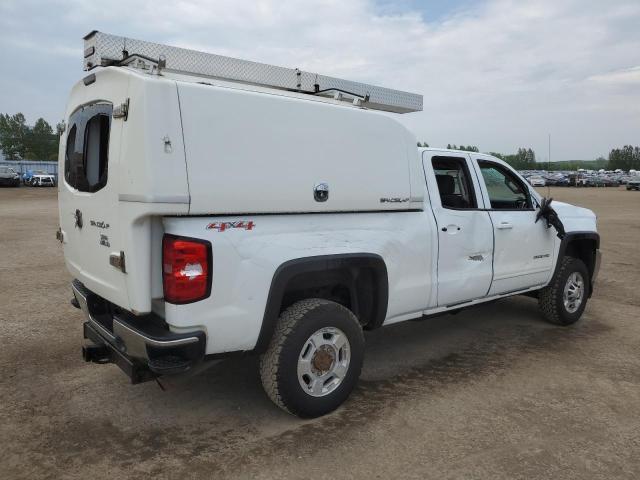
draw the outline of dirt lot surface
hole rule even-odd
[[[367,349],[362,381],[345,406],[320,420],[300,421],[273,406],[261,389],[254,358],[223,361],[202,374],[177,382],[164,392],[153,382],[132,386],[116,366],[85,364],[80,357],[82,314],[68,304],[71,294],[60,248],[54,237],[58,222],[55,190],[23,188],[0,191],[0,479],[26,478],[112,478],[438,478],[509,479],[524,478],[640,478],[640,193],[608,188],[552,190],[552,197],[591,208],[598,214],[604,260],[596,291],[581,322],[567,329],[543,323],[533,298],[512,298],[455,315],[387,327],[366,335]]]

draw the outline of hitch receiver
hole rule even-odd
[[[111,357],[110,352],[108,347],[104,345],[84,345],[82,348],[82,354],[83,358],[86,362],[101,363],[107,363],[111,361]]]

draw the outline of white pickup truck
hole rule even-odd
[[[66,112],[66,128],[60,143],[59,232],[67,267],[74,278],[72,303],[84,312],[84,360],[119,365],[135,383],[192,370],[212,359],[245,354],[260,354],[260,373],[265,390],[275,404],[303,418],[322,415],[338,407],[355,387],[363,362],[365,330],[460,309],[512,295],[537,296],[543,315],[554,324],[569,325],[581,318],[601,262],[595,214],[586,209],[541,198],[520,175],[503,162],[486,154],[417,147],[415,137],[388,112],[402,113],[422,109],[421,96],[311,74],[92,32],[85,39],[85,66],[91,73],[73,87]]]

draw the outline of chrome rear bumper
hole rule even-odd
[[[102,298],[91,292],[78,281],[74,280],[72,288],[77,305],[85,314],[84,336],[94,344],[83,348],[84,360],[99,363],[116,363],[126,372],[134,384],[151,379],[159,375],[184,372],[204,358],[206,335],[201,331],[178,334],[170,331],[163,319],[155,315],[149,315],[138,317],[115,308]]]

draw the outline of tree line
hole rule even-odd
[[[25,116],[20,112],[13,115],[0,114],[0,148],[7,160],[36,160],[55,161],[57,157],[59,137],[65,129],[62,122],[57,124],[55,132],[51,125],[42,118],[38,119],[33,126],[27,125]],[[615,170],[620,169],[627,171],[631,169],[640,170],[640,147],[636,146],[627,145],[611,150],[608,160],[604,158],[600,158],[590,161],[575,161],[544,163],[540,164],[536,162],[535,152],[530,148],[519,148],[515,154],[503,154],[496,152],[489,152],[489,154],[501,159],[508,163],[517,170],[525,170],[545,169],[550,170],[577,170],[578,168]],[[478,146],[448,144],[447,149],[475,152],[480,152]],[[429,147],[428,142],[417,142],[417,147]]]
[[[608,159],[601,157],[594,160],[581,160],[561,161],[545,163],[537,163],[535,153],[531,148],[519,148],[515,154],[504,154],[497,152],[488,152],[489,154],[506,162],[514,168],[518,170],[531,170],[542,169],[551,171],[562,170],[576,170],[580,169],[597,170],[601,169],[612,170],[620,169],[626,171],[633,169],[640,170],[640,147],[636,146],[627,145],[623,147],[611,149]],[[474,152],[480,152],[478,146],[468,146],[451,144],[447,144],[447,149]],[[428,142],[418,142],[417,147],[429,147]]]
[[[503,154],[496,152],[489,152],[489,154],[506,162],[516,169],[523,170],[532,169],[530,170],[536,169],[536,161],[535,152],[530,148],[519,148],[516,154]],[[447,149],[471,152],[481,152],[477,146],[471,145],[464,146],[464,145],[447,144]],[[428,142],[417,142],[417,147],[429,147]]]
[[[27,125],[25,116],[20,112],[13,115],[0,114],[0,149],[7,160],[38,160],[53,161],[57,159],[59,137],[64,130],[63,123],[57,123],[55,132],[50,124],[42,118],[38,119],[33,126]]]
[[[613,170],[617,169],[628,170],[633,169],[640,170],[640,147],[636,146],[626,145],[625,147],[612,149],[609,155],[608,165],[608,169]]]

